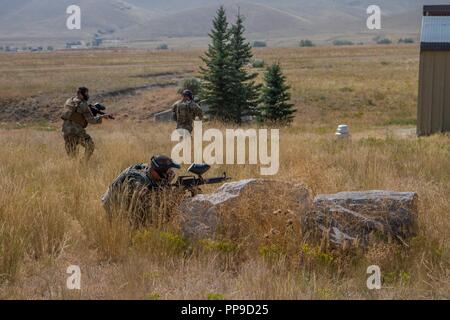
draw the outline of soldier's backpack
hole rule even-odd
[[[66,102],[64,106],[64,112],[61,117],[62,119],[67,121],[71,121],[85,128],[89,125],[88,124],[86,120],[83,115],[83,114],[80,113],[78,109],[80,101],[76,98],[71,98],[66,101]]]

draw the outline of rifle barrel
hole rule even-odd
[[[228,180],[230,179],[224,176],[221,177],[217,177],[209,178],[205,180],[205,184],[215,184],[223,182]]]

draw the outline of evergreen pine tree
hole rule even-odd
[[[251,44],[247,42],[244,36],[245,28],[243,24],[245,19],[238,13],[236,22],[231,28],[231,39],[230,43],[232,70],[233,73],[231,87],[232,85],[232,103],[230,107],[231,115],[231,119],[237,123],[241,123],[242,117],[256,114],[256,108],[258,103],[260,86],[256,85],[254,80],[257,76],[257,73],[249,73],[246,69],[247,66],[251,61],[253,57]]]
[[[259,120],[262,122],[279,122],[287,124],[293,121],[294,116],[293,115],[296,111],[293,104],[289,103],[291,97],[289,92],[290,88],[286,83],[286,79],[282,72],[280,65],[277,63],[268,67],[264,77],[264,84],[262,90],[262,95],[259,107]]]
[[[223,121],[227,121],[231,120],[230,116],[231,114],[229,109],[232,104],[232,78],[233,76],[230,52],[230,32],[224,7],[219,8],[216,16],[213,21],[213,29],[209,35],[212,40],[205,55],[202,59],[207,67],[201,67],[201,77],[203,81],[202,90],[200,96],[209,107],[209,115],[214,119],[218,119]]]

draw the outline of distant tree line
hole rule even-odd
[[[41,46],[36,47],[26,46],[19,47],[9,46],[0,46],[0,52],[17,52],[22,51],[22,52],[26,51],[33,52],[41,52],[46,50],[47,51],[54,51],[54,47],[52,46],[48,46],[45,48]]]
[[[235,23],[230,26],[227,20],[225,9],[220,7],[213,21],[213,27],[210,33],[211,43],[207,51],[202,59],[204,63],[200,70],[202,83],[200,97],[209,107],[209,116],[213,119],[240,124],[246,117],[256,118],[262,122],[283,122],[288,123],[292,121],[295,110],[289,102],[290,98],[289,88],[286,84],[286,80],[278,63],[267,67],[264,78],[265,82],[262,86],[256,83],[257,73],[249,71],[248,66],[255,65],[256,60],[253,60],[252,46],[244,37],[245,28],[243,15],[237,14]],[[264,67],[264,61],[259,65]]]
[[[352,41],[348,40],[336,39],[338,40],[334,40],[333,43],[334,46],[345,46],[354,45],[354,43]]]

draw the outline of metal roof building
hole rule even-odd
[[[428,135],[435,133],[450,131],[450,5],[440,5],[438,6],[424,6],[424,14],[422,23],[421,42],[419,86],[417,132],[419,136]]]

